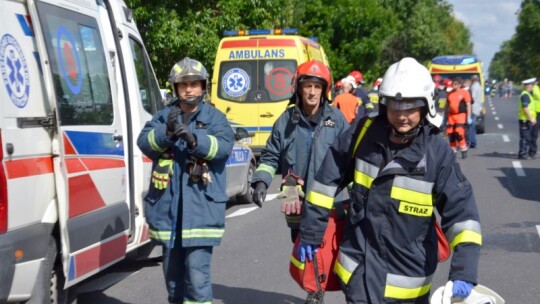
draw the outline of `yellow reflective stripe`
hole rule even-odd
[[[352,274],[359,264],[353,260],[349,257],[341,252],[338,252],[338,256],[334,265],[334,271],[342,281],[347,285],[349,281],[352,275]]]
[[[290,260],[296,268],[303,270],[305,269],[305,263],[303,263],[295,258],[292,254]]]
[[[203,67],[201,62],[198,62],[196,66],[194,67],[193,68],[198,71],[200,72],[202,68]]]
[[[182,68],[177,64],[174,65],[174,70],[178,73],[180,73],[182,70]]]
[[[223,237],[224,231],[224,229],[203,229],[205,228],[201,229],[182,230],[182,238],[219,238]]]
[[[275,175],[276,169],[268,165],[264,164],[261,163],[258,167],[255,172],[260,171],[264,171],[268,173],[273,177]]]
[[[160,240],[170,240],[171,236],[171,232],[169,231],[159,231],[151,229],[148,229],[149,237],[153,239]]]
[[[445,235],[449,243],[457,245],[462,242],[453,240],[459,235],[465,231],[469,231],[474,232],[480,236],[479,242],[477,241],[472,243],[477,243],[481,245],[481,227],[479,222],[475,220],[468,220],[456,223],[449,228],[445,233]],[[472,240],[478,240],[478,237],[473,237]]]
[[[216,156],[218,149],[218,142],[215,136],[209,135],[207,135],[210,140],[210,146],[208,154],[203,158],[207,160],[212,160]]]
[[[379,172],[379,168],[360,159],[356,159],[355,163],[354,182],[364,187],[369,188],[374,180],[377,176]]]
[[[464,230],[455,237],[452,241],[450,245],[451,248],[453,249],[458,245],[462,243],[475,243],[481,246],[482,244],[482,235],[479,233],[475,231],[469,230]]]
[[[307,196],[307,201],[312,204],[318,206],[328,209],[332,209],[334,201],[334,197],[333,196],[331,197],[314,191],[310,191]]]
[[[364,124],[356,140],[353,152],[353,156],[355,155],[359,144],[365,135],[365,134],[367,131],[367,130],[372,123],[374,119],[372,118],[368,118]],[[361,101],[359,98],[359,102],[361,105]]]
[[[409,214],[409,215],[425,217],[429,217],[432,215],[433,211],[433,207],[431,206],[423,206],[410,203],[404,201],[400,201],[399,207],[398,211],[401,213]]]
[[[163,152],[167,149],[165,148],[161,148],[155,141],[155,129],[153,129],[149,132],[148,136],[148,140],[151,148],[156,151],[161,152]]]
[[[417,192],[413,190],[393,186],[391,192],[391,198],[398,200],[406,201],[421,205],[427,205],[431,206],[433,204],[432,197],[431,193],[425,193]]]
[[[428,293],[430,289],[432,277],[409,277],[401,275],[391,274],[387,274],[385,290],[384,296],[388,298],[401,299],[412,299],[420,297]]]

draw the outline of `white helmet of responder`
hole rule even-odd
[[[398,105],[398,109],[404,110],[416,107],[426,107],[426,120],[438,128],[442,122],[442,117],[437,114],[435,104],[435,87],[430,73],[426,67],[417,62],[414,58],[406,57],[395,63],[390,66],[383,77],[379,90],[382,105],[389,106],[388,101],[403,101],[401,109]],[[394,109],[398,103],[394,103],[392,105]]]
[[[176,63],[172,68],[169,77],[169,81],[173,88],[174,94],[177,95],[176,84],[183,82],[190,81],[198,80],[202,81],[203,92],[201,96],[197,96],[193,98],[186,100],[181,99],[178,95],[179,101],[190,105],[194,105],[201,101],[207,93],[208,89],[208,74],[206,69],[201,62],[195,60],[185,56],[185,58]]]
[[[505,301],[502,297],[492,290],[484,286],[479,284],[474,287],[471,291],[470,295],[466,298],[452,298],[452,292],[453,282],[449,280],[446,285],[438,288],[432,295],[430,300],[430,304],[505,304]]]

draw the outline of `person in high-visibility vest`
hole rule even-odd
[[[537,122],[539,121],[540,117],[540,87],[539,83],[537,78],[537,80],[533,86],[532,95],[535,111],[536,112],[532,114],[535,116]],[[533,157],[536,157],[537,149],[538,146],[537,143],[539,129],[539,125],[538,123],[533,126],[531,144],[531,152],[535,152],[534,153]]]
[[[518,158],[526,160],[536,158],[536,143],[533,144],[533,131],[537,123],[535,109],[535,105],[531,93],[533,90],[533,86],[536,81],[536,77],[521,81],[525,88],[521,93],[519,103],[518,113],[519,125],[519,134],[520,138],[519,145]]]
[[[347,303],[429,303],[429,294],[438,259],[438,242],[435,224],[437,210],[442,228],[453,252],[448,280],[453,281],[452,296],[466,298],[476,283],[482,238],[479,216],[471,184],[462,173],[453,151],[441,135],[439,129],[442,119],[436,112],[433,81],[427,68],[412,58],[404,58],[388,67],[380,87],[380,110],[378,116],[357,120],[346,133],[339,137],[328,151],[311,187],[308,187],[300,228],[299,259],[312,259],[321,244],[334,202],[334,193],[352,183],[351,200],[334,270],[341,281]]]

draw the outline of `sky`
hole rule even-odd
[[[483,69],[486,75],[491,61],[495,53],[499,51],[500,47],[504,41],[508,40],[514,35],[518,17],[516,13],[519,10],[522,0],[447,0],[453,7],[455,17],[462,21],[469,29],[471,33],[471,40],[474,45],[474,52],[483,63]]]

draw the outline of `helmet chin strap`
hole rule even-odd
[[[400,139],[403,144],[408,142],[417,136],[419,132],[420,128],[420,124],[408,132],[404,133],[398,132],[393,126],[392,129],[392,135]]]
[[[182,103],[189,105],[195,105],[199,103],[203,99],[203,95],[199,96],[197,96],[193,98],[189,99],[183,99],[179,98],[179,101]]]

